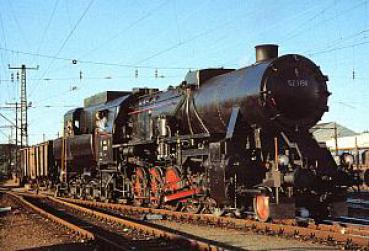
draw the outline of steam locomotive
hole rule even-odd
[[[55,140],[46,142],[40,145],[22,149],[22,170],[25,177],[56,187],[56,194],[81,198],[113,201],[143,206],[169,208],[173,210],[183,210],[194,213],[212,213],[218,215],[230,213],[237,215],[251,214],[262,222],[272,218],[298,217],[322,219],[343,213],[346,189],[354,184],[353,172],[343,166],[338,167],[328,150],[316,142],[309,131],[328,109],[327,101],[330,94],[326,88],[328,79],[312,61],[305,57],[295,54],[278,56],[278,45],[258,45],[256,49],[256,63],[240,69],[205,69],[188,72],[183,82],[175,87],[170,86],[166,91],[148,88],[140,88],[127,92],[108,91],[85,99],[84,106],[68,111],[64,117],[64,136]]]

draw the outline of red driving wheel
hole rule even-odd
[[[154,194],[158,193],[162,185],[162,172],[159,167],[154,167],[152,168],[151,168],[149,172],[150,172],[150,186],[151,190]]]
[[[154,208],[159,208],[160,206],[161,200],[160,195],[161,197],[161,188],[163,184],[162,183],[162,172],[160,168],[158,167],[154,167],[149,170],[150,175],[150,190],[151,188],[150,197],[150,206]]]
[[[141,206],[144,202],[145,192],[146,184],[146,180],[145,176],[146,176],[144,169],[140,167],[137,167],[135,171],[135,175],[133,181],[133,186],[134,200],[134,204],[137,206]]]
[[[258,220],[262,222],[266,222],[269,219],[270,215],[269,196],[263,195],[257,195],[254,199],[254,211]]]
[[[168,167],[165,174],[165,186],[167,189],[168,190],[173,192],[178,190],[182,187],[180,185],[181,179],[180,175],[178,171],[175,167]]]

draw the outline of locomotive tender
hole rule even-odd
[[[105,92],[86,99],[84,106],[67,112],[64,118],[64,136],[53,142],[53,159],[55,164],[48,167],[57,171],[59,177],[52,181],[57,188],[57,193],[90,199],[110,200],[133,203],[138,206],[163,207],[175,210],[185,210],[195,213],[206,212],[220,215],[228,211],[239,215],[250,212],[263,222],[272,217],[306,217],[320,219],[335,215],[337,207],[344,199],[346,188],[352,185],[352,174],[346,168],[338,168],[329,151],[317,143],[309,132],[310,128],[317,123],[328,109],[327,101],[330,94],[327,89],[327,78],[313,62],[303,56],[294,54],[278,56],[278,45],[261,45],[256,47],[256,63],[240,69],[206,69],[189,72],[182,83],[176,87],[170,87],[165,91],[147,88],[135,89],[131,92]],[[26,162],[23,169],[27,170]]]

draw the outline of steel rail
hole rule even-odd
[[[143,214],[161,214],[176,220],[186,220],[196,222],[226,226],[238,229],[249,229],[257,231],[273,232],[277,234],[281,234],[291,236],[299,236],[310,239],[317,239],[333,243],[338,242],[344,245],[355,245],[361,247],[369,247],[369,228],[364,226],[346,226],[338,224],[329,225],[323,224],[310,224],[305,227],[295,225],[295,222],[290,220],[284,221],[282,220],[274,222],[258,222],[254,220],[229,218],[205,214],[195,214],[180,212],[176,212],[163,209],[143,208],[120,204],[96,202],[66,198],[59,198],[59,200],[72,203],[91,207],[95,207],[116,210],[132,214],[136,213]]]
[[[25,200],[25,199],[18,195],[12,192],[8,192],[5,194],[7,194],[12,198],[19,202],[22,205],[32,210],[43,217],[48,219],[55,223],[67,228],[68,229],[82,236],[82,237],[86,238],[90,240],[95,240],[95,235],[92,233],[73,224],[53,215],[40,208]]]
[[[98,219],[102,219],[108,222],[116,223],[141,232],[150,235],[161,238],[164,238],[172,241],[176,241],[188,244],[192,248],[202,251],[215,251],[226,250],[227,248],[217,246],[213,243],[195,239],[174,233],[165,231],[161,229],[150,226],[133,221],[123,219],[91,209],[77,205],[78,204],[61,199],[52,197],[48,197],[50,200],[81,212],[87,214],[92,215]]]
[[[94,239],[92,240],[99,241],[105,245],[106,244],[115,250],[130,251],[132,250],[132,246],[128,245],[130,244],[125,242],[120,242],[118,243],[115,241],[104,236],[105,235],[100,232],[96,232],[95,229],[92,234],[94,235]],[[47,196],[40,194],[36,194],[24,192],[17,192],[19,198],[23,199],[26,203],[29,203],[34,206],[32,203],[22,198],[22,196],[34,199],[41,200],[49,200],[48,196]],[[53,208],[57,210],[59,210],[54,206],[50,206]],[[70,214],[74,217],[76,216],[72,214]],[[81,218],[78,215],[77,218]],[[65,214],[68,215],[68,214],[69,213]],[[70,224],[74,225],[71,223],[70,223]],[[86,227],[86,225],[83,226]],[[64,203],[63,204],[65,207]]]

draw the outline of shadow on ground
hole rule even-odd
[[[76,243],[62,244],[47,246],[33,248],[23,249],[21,250],[26,251],[50,251],[67,251],[65,250],[72,251],[78,251],[97,250],[104,250],[103,246],[99,248],[93,241],[92,242],[82,243]]]
[[[47,246],[34,248],[24,249],[21,250],[23,251],[83,251],[92,250],[96,251],[103,250],[107,250],[106,247],[102,247],[97,245],[98,244],[93,241],[92,242],[82,243],[77,243],[63,244]],[[286,249],[285,248],[265,249],[253,249],[251,250],[264,251],[278,251],[287,250],[292,251],[313,250],[338,250],[337,248],[331,247],[316,248],[316,247],[312,248],[300,247],[290,247]],[[148,251],[151,249],[144,249]],[[228,250],[232,250],[234,249],[230,249]],[[248,249],[244,249],[242,250],[246,250]],[[240,249],[235,249],[238,250]]]

